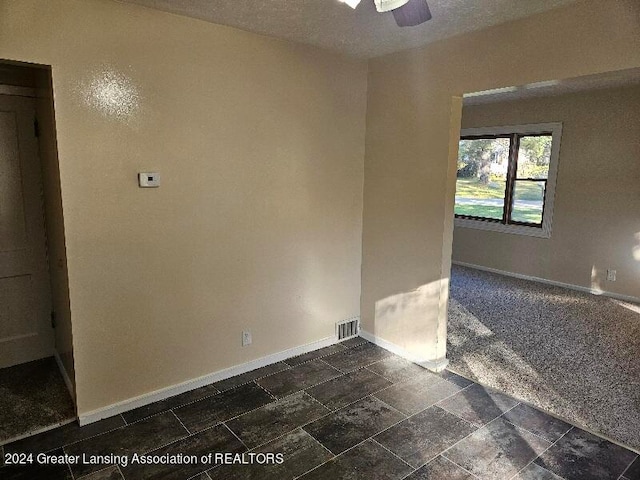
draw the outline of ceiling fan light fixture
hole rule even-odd
[[[409,0],[374,0],[376,8],[378,12],[387,12],[399,8],[408,3]]]
[[[362,1],[360,0],[338,0],[339,2],[344,3],[351,7],[352,9],[356,9],[356,8],[359,4]]]
[[[426,0],[374,0],[375,7],[378,12],[382,13],[391,11],[398,26],[402,27],[415,26],[423,23],[433,18]],[[362,0],[338,0],[339,2],[344,3],[355,9]]]

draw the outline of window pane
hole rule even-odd
[[[495,139],[480,139],[460,140],[459,149],[455,206],[455,214],[502,220],[503,213],[510,140],[509,138],[497,138]]]
[[[542,135],[540,136],[524,136],[520,137],[520,145],[518,155],[518,161],[516,178],[528,178],[547,179],[548,175],[550,160],[552,140],[552,135]]]
[[[511,218],[512,221],[538,224],[542,224],[542,219],[546,182],[542,182],[522,180],[516,180],[514,186],[514,190],[512,211]]]

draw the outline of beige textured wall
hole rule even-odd
[[[109,0],[0,0],[0,58],[52,65],[72,318],[78,411],[80,415],[136,396],[334,334],[334,322],[359,314],[363,174],[367,64],[311,48]],[[160,171],[163,185],[158,189],[138,189],[136,175],[138,171]],[[240,347],[242,329],[252,329],[253,346]]]
[[[40,135],[38,140],[40,161],[42,166],[43,192],[47,241],[47,253],[51,283],[52,307],[56,315],[55,346],[69,380],[75,389],[75,376],[73,354],[72,331],[65,239],[64,221],[61,192],[53,101],[52,96],[51,74],[49,69],[40,68],[36,71],[37,96],[36,109],[40,130]]]
[[[454,202],[456,143],[460,129],[453,120],[459,113],[459,96],[465,93],[555,79],[561,79],[640,66],[640,4],[634,0],[607,2],[586,0],[535,16],[435,43],[423,48],[387,56],[371,61],[369,67],[363,227],[363,263],[361,309],[363,328],[407,350],[418,358],[434,361],[442,359],[444,353],[448,283],[453,226],[452,206]]]
[[[454,228],[453,255],[454,260],[625,295],[640,297],[640,142],[640,86],[618,89],[601,90],[560,96],[464,107],[462,123],[463,128],[562,121],[563,131],[551,238],[547,239],[505,234],[459,227]],[[606,268],[617,269],[616,283],[606,281]]]

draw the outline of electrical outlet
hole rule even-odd
[[[250,331],[248,330],[242,332],[242,346],[246,346],[251,345],[252,341],[252,336]]]
[[[615,282],[616,280],[616,270],[611,269],[607,269],[607,281]]]

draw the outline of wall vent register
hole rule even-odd
[[[336,324],[336,328],[338,340],[341,340],[353,337],[358,336],[359,332],[359,318],[354,318],[343,321]]]

